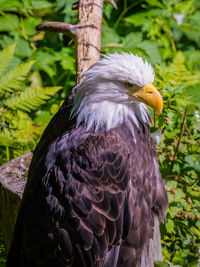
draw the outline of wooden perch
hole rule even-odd
[[[69,35],[71,38],[75,39],[76,43],[77,51],[76,56],[77,54],[77,83],[80,82],[80,78],[81,74],[97,61],[100,59],[101,32],[102,16],[103,0],[81,0],[77,3],[74,4],[76,8],[78,4],[79,13],[78,11],[78,25],[73,25],[61,22],[45,22],[37,26],[37,30],[43,31],[47,31],[58,32]]]
[[[117,5],[116,4],[113,0],[104,0],[109,3],[116,9],[118,9]],[[79,6],[79,1],[78,1],[72,4],[72,10],[77,10]]]
[[[77,34],[77,29],[90,28],[96,29],[95,28],[95,26],[93,24],[81,26],[77,25],[73,25],[61,22],[56,22],[52,21],[50,22],[46,22],[42,23],[35,28],[39,31],[48,31],[62,33],[71,37],[72,38],[76,38]]]
[[[93,29],[89,28],[84,28],[80,29],[77,33],[77,82],[81,81],[80,80],[80,75],[92,65],[100,59],[101,34],[102,14],[103,0],[79,0],[79,4],[78,25],[83,25],[92,24],[95,26]]]
[[[6,252],[7,254],[11,245],[12,237],[14,232],[15,224],[23,193],[24,188],[27,180],[28,167],[32,158],[32,151],[25,154],[4,164],[4,165],[0,167],[0,224],[3,236]]]
[[[79,6],[79,1],[78,1],[72,4],[72,10],[77,10]]]
[[[36,29],[39,31],[46,31],[57,32],[65,34],[71,37],[71,38],[75,38],[76,36],[77,29],[77,25],[73,25],[62,22],[57,22],[51,21],[49,22],[45,22],[37,26]]]

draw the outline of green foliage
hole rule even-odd
[[[68,93],[75,80],[75,62],[73,54],[74,52],[72,48],[63,48],[63,40],[66,44],[72,40],[60,34],[60,35],[47,33],[44,39],[44,32],[36,32],[36,26],[42,22],[42,18],[52,20],[64,21],[74,23],[76,18],[77,11],[72,11],[71,8],[72,0],[66,1],[61,0],[53,1],[26,0],[22,1],[18,0],[6,1],[2,0],[0,7],[0,47],[5,48],[14,43],[16,44],[14,60],[16,65],[22,59],[27,59],[36,61],[34,65],[34,70],[40,72],[43,78],[43,83],[45,87],[62,85],[64,88],[64,92],[63,96],[59,96],[60,100],[64,98]],[[66,60],[68,60],[69,64],[65,64]]]
[[[163,252],[165,259],[174,264],[182,266],[197,266],[198,253],[198,249],[200,245],[200,215],[199,217],[200,205],[199,197],[200,189],[200,184],[199,180],[200,172],[200,149],[199,144],[200,134],[200,123],[198,115],[199,102],[197,100],[199,94],[197,89],[200,82],[200,70],[189,71],[185,65],[186,61],[182,52],[178,52],[171,63],[167,67],[157,66],[156,71],[157,73],[156,78],[157,87],[161,89],[165,103],[163,112],[161,117],[156,124],[156,130],[161,129],[162,135],[160,144],[157,148],[162,176],[167,180],[167,188],[169,200],[169,207],[167,215],[167,223],[161,227],[163,247]],[[181,130],[186,104],[188,107],[188,115],[187,113],[185,128],[178,151],[177,158],[174,162],[174,156]],[[195,87],[195,91],[190,89]]]
[[[169,266],[166,262],[156,261],[154,263],[155,267],[169,267]]]
[[[29,81],[29,85],[25,82],[30,71],[34,61],[25,62],[21,63],[13,68],[11,65],[14,53],[15,45],[10,45],[0,53],[0,59],[2,63],[0,69],[0,141],[0,147],[2,151],[0,160],[9,160],[11,156],[15,156],[34,147],[36,139],[37,140],[42,129],[42,125],[34,123],[29,113],[30,111],[34,110],[43,104],[62,87],[49,87],[43,88],[38,80]]]
[[[199,196],[200,190],[199,178],[200,174],[200,93],[199,89],[200,79],[200,7],[199,0],[116,0],[118,7],[117,12],[109,3],[104,3],[102,34],[102,53],[108,53],[124,51],[136,53],[146,59],[154,65],[156,74],[155,86],[160,89],[164,100],[164,110],[158,119],[152,111],[154,120],[153,133],[160,143],[157,147],[162,177],[166,180],[169,199],[169,207],[167,215],[167,223],[161,226],[164,262],[156,262],[154,266],[177,266],[198,267],[198,251],[200,244],[200,220],[199,216],[200,202]],[[5,49],[0,54],[0,129],[0,162],[4,162],[10,158],[33,148],[44,126],[56,111],[75,83],[75,70],[74,47],[72,47],[71,39],[61,34],[36,32],[35,26],[45,20],[64,21],[72,24],[77,22],[77,11],[71,9],[71,5],[77,0],[23,0],[1,0],[0,9],[0,47]],[[180,134],[186,105],[188,109],[183,133],[175,160],[174,156]],[[58,88],[57,86],[62,86],[63,90],[54,95]],[[50,101],[46,101],[51,96]]]
[[[75,62],[73,48],[63,47],[62,41],[69,43],[71,40],[62,35],[58,35],[46,34],[45,39],[43,32],[38,33],[35,28],[44,19],[66,21],[75,21],[77,11],[72,11],[68,14],[73,1],[64,1],[60,0],[54,1],[44,1],[28,0],[22,1],[18,0],[6,1],[2,0],[0,6],[0,48],[5,49],[1,52],[0,59],[0,152],[0,164],[35,147],[36,142],[41,134],[44,127],[51,117],[58,109],[61,103],[75,83]],[[57,91],[61,85],[63,89],[62,93]]]

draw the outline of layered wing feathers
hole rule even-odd
[[[135,127],[135,142],[124,124],[108,132],[103,130],[92,133],[88,133],[83,125],[76,128],[72,125],[58,135],[55,127],[49,126],[50,130],[55,129],[54,138],[46,131],[39,146],[36,150],[30,170],[29,176],[24,195],[17,224],[17,229],[7,266],[11,266],[14,261],[16,266],[34,267],[95,266],[111,266],[111,261],[116,262],[118,257],[118,266],[136,266],[140,259],[143,246],[153,235],[153,216],[155,212],[163,220],[167,204],[167,199],[165,189],[159,173],[155,150],[150,135],[148,126]],[[19,243],[18,253],[13,253]],[[50,138],[49,146],[46,146],[47,142],[46,138]]]
[[[91,135],[80,129],[72,133],[67,133],[58,139],[51,147],[48,152],[46,157],[53,159],[51,167],[48,163],[46,167],[47,173],[42,177],[38,177],[36,168],[34,175],[30,180],[25,191],[22,210],[23,214],[23,230],[26,235],[23,242],[23,249],[26,255],[27,267],[31,262],[35,262],[35,266],[42,266],[48,263],[48,266],[55,266],[50,263],[53,257],[59,262],[60,266],[78,266],[79,262],[85,266],[97,266],[98,262],[103,262],[110,247],[121,242],[124,231],[123,225],[124,221],[124,213],[126,209],[127,217],[130,217],[128,206],[124,206],[130,175],[129,169],[130,159],[129,147],[120,137],[118,133],[98,133]],[[30,194],[31,188],[36,188],[39,190]],[[40,254],[40,261],[37,262],[38,258],[36,254]],[[122,149],[120,151],[119,142],[123,142],[121,145]],[[78,132],[80,139],[76,138]],[[131,223],[131,217],[127,220]]]

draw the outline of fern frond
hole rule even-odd
[[[21,84],[25,79],[29,72],[32,66],[35,61],[29,61],[31,62],[23,63],[22,63],[13,69],[8,72],[4,74],[0,77],[0,94],[4,94],[7,92],[13,92],[19,89],[21,85]]]
[[[28,111],[33,110],[37,107],[45,103],[47,101],[44,101],[50,98],[50,97],[62,88],[63,87],[56,86],[58,87],[49,87],[35,88],[29,87],[25,89],[26,90],[19,95],[17,95],[13,96],[5,100],[4,104],[8,105],[9,107],[14,109],[18,108],[24,111],[30,112]]]
[[[10,132],[9,129],[5,128],[4,129],[3,131],[0,131],[0,146],[5,146],[9,145],[9,146],[13,145],[13,137]]]
[[[178,51],[176,55],[173,60],[169,65],[167,69],[168,69],[169,72],[172,72],[169,75],[171,79],[171,81],[173,85],[184,84],[186,87],[195,85],[200,83],[200,71],[191,71],[186,68],[185,61],[185,57],[182,51]]]
[[[5,72],[8,65],[13,57],[16,44],[13,44],[4,49],[0,52],[0,76]]]

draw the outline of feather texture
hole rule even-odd
[[[139,266],[141,259],[141,254],[144,247],[148,247],[148,243],[153,234],[153,217],[156,213],[164,221],[167,205],[167,196],[163,182],[160,176],[155,148],[151,138],[148,123],[138,119],[136,124],[133,119],[128,122],[124,120],[114,128],[108,129],[104,124],[98,129],[93,125],[89,130],[87,125],[82,121],[77,125],[77,116],[70,117],[74,96],[77,88],[73,88],[70,96],[64,103],[47,127],[34,153],[24,194],[16,226],[15,234],[8,258],[7,267],[55,267],[79,266],[92,267]]]
[[[84,121],[88,131],[94,128],[97,130],[105,126],[107,131],[116,127],[124,122],[125,122],[134,137],[134,130],[132,126],[132,122],[139,128],[139,122],[149,123],[150,119],[149,113],[145,105],[136,98],[130,97],[128,94],[128,89],[124,87],[124,82],[127,81],[141,87],[154,82],[154,74],[152,66],[141,58],[132,54],[125,53],[119,54],[116,53],[111,55],[106,56],[101,60],[96,63],[88,70],[83,75],[84,80],[77,89],[77,92],[74,100],[74,104],[71,113],[71,117],[77,116],[76,125],[77,127]]]

